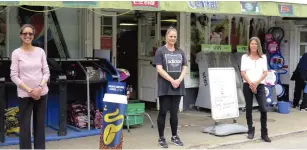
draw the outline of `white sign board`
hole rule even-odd
[[[237,94],[236,81],[235,72],[234,68],[208,68],[208,73],[210,90],[211,104],[211,112],[213,120],[226,119],[239,117],[238,97]]]

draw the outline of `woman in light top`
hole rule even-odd
[[[255,95],[258,103],[261,114],[261,138],[266,142],[271,142],[271,139],[268,137],[267,120],[266,100],[264,84],[264,80],[267,75],[267,69],[268,71],[267,62],[267,57],[263,53],[260,41],[258,37],[253,37],[249,40],[248,49],[248,53],[242,56],[241,65],[241,74],[243,78],[244,82],[243,87],[243,91],[245,99],[246,107],[246,116],[248,128],[248,139],[253,139],[254,137],[255,127],[253,127],[252,111],[253,107],[253,96]]]
[[[20,38],[22,43],[21,47],[14,50],[12,54],[11,73],[11,79],[17,86],[17,94],[19,99],[20,119],[20,149],[32,149],[31,142],[31,131],[30,127],[31,123],[31,115],[33,110],[33,118],[34,140],[34,149],[45,149],[45,126],[46,104],[46,96],[48,92],[47,82],[49,78],[50,74],[44,50],[38,47],[32,46],[32,42],[34,38],[35,33],[35,29],[32,25],[26,24],[21,27],[20,34]]]

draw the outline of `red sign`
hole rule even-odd
[[[281,8],[281,12],[288,13],[286,12],[290,12],[291,9],[287,6],[286,5],[282,5]]]
[[[138,7],[136,6],[147,7],[151,7],[158,8],[159,6],[159,5],[158,1],[132,1],[132,7]]]
[[[101,43],[100,42],[101,46],[101,49],[112,50],[112,37],[101,37],[100,41]]]

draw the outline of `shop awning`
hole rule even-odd
[[[73,8],[95,8],[114,9],[135,10],[158,11],[186,12],[188,12],[218,14],[249,15],[263,16],[302,17],[307,17],[307,4],[281,3],[269,1],[262,1],[258,2],[254,1],[212,1],[205,0],[207,1],[1,1],[0,5],[13,6],[25,5],[42,6],[60,7]]]

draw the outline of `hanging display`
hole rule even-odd
[[[241,17],[239,21],[239,23],[237,31],[237,36],[239,40],[239,45],[247,45],[247,39],[246,39],[247,37],[246,32],[246,28],[243,17]]]
[[[265,90],[266,98],[267,105],[271,105],[273,103],[272,96],[272,88],[267,86],[265,86]]]
[[[226,30],[230,28],[229,27],[228,18],[221,16],[223,17],[217,16],[213,16],[211,19],[211,29],[210,40],[210,44],[224,44],[222,45],[228,44],[228,36],[229,30]]]
[[[265,82],[266,98],[267,105],[270,106],[272,103],[273,105],[273,99],[272,95],[273,97],[272,92],[273,92],[272,89],[273,91],[272,87],[273,89],[277,83],[277,82],[279,79],[277,74],[276,71],[272,70],[268,70],[267,77],[266,75]]]
[[[269,64],[270,68],[271,68],[275,70],[280,70],[278,69],[285,70],[283,69],[282,69],[285,63],[284,60],[284,58],[281,54],[277,53],[275,54],[274,54],[270,56],[270,60]]]
[[[280,80],[280,75],[282,74],[286,74],[288,70],[284,69],[285,61],[280,51],[280,44],[284,36],[284,31],[282,28],[278,27],[273,27],[271,28],[270,28],[265,36],[265,41],[266,49],[269,53],[269,61],[268,59],[269,67],[273,70],[275,70],[278,77],[277,78],[277,84],[275,85],[276,93],[277,97],[281,97],[284,95],[285,89],[282,85],[282,84]]]
[[[275,41],[270,41],[269,43],[268,41],[267,47],[267,51],[271,54],[275,54],[279,52],[279,43]]]

